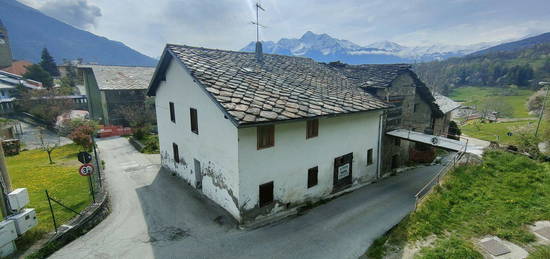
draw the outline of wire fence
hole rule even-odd
[[[94,153],[92,155],[92,161],[90,162],[95,170],[88,176],[82,176],[87,178],[87,187],[90,198],[78,203],[70,203],[56,197],[56,193],[52,193],[45,189],[45,195],[48,202],[53,228],[56,233],[79,217],[83,215],[85,210],[91,205],[97,204],[103,200],[105,195],[102,180],[103,166],[99,154],[99,152],[94,149]]]

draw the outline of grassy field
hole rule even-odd
[[[494,97],[496,101],[501,101],[508,104],[512,107],[511,118],[523,118],[532,117],[528,112],[526,105],[528,98],[535,92],[531,90],[521,89],[513,89],[513,95],[505,96],[503,92],[508,91],[502,88],[492,87],[479,87],[470,86],[466,87],[455,88],[450,94],[450,96],[453,100],[463,102],[467,105],[477,105],[482,102],[486,97]]]
[[[492,151],[484,154],[484,162],[480,165],[459,167],[448,175],[443,185],[435,190],[418,209],[406,218],[396,227],[384,236],[379,238],[367,251],[367,256],[374,258],[381,258],[393,249],[403,247],[407,243],[424,240],[429,237],[435,237],[435,241],[431,245],[420,250],[417,256],[421,258],[482,258],[481,254],[475,249],[472,241],[485,235],[495,235],[503,239],[525,246],[531,246],[535,240],[535,236],[527,230],[526,225],[539,220],[550,220],[550,164],[537,162],[525,157],[504,152]],[[541,254],[548,249],[539,249]]]
[[[13,188],[24,187],[28,189],[30,198],[29,208],[35,208],[37,213],[38,222],[38,226],[25,234],[18,242],[18,247],[23,248],[29,245],[41,237],[46,233],[54,230],[48,203],[44,191],[47,189],[51,196],[59,200],[68,206],[78,211],[82,210],[90,204],[91,200],[88,187],[88,179],[79,175],[77,170],[80,165],[76,157],[79,149],[75,144],[71,144],[60,147],[52,152],[52,156],[54,164],[50,166],[46,152],[39,150],[23,151],[18,156],[7,157],[7,164]],[[73,217],[73,213],[60,209],[55,209],[56,217],[59,225]]]
[[[504,122],[494,123],[480,123],[476,121],[467,124],[461,127],[462,133],[468,136],[488,141],[497,141],[497,135],[499,139],[499,143],[506,144],[514,144],[515,142],[516,136],[514,135],[514,131],[520,128],[527,127],[529,131],[534,131],[537,121],[535,120],[529,120],[525,121]],[[511,137],[506,134],[511,131],[513,134]]]

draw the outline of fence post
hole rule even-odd
[[[98,173],[99,186],[102,187],[101,170],[101,164],[100,166],[99,161],[96,149],[95,139],[93,135],[93,133],[91,136],[93,147],[94,154],[96,162],[97,169]]]
[[[91,174],[89,175],[88,176],[89,182],[91,195],[92,195],[93,202],[94,204],[96,203],[94,190],[92,181],[91,176],[92,178]]]
[[[54,226],[54,229],[57,234],[57,225],[54,213],[53,208],[51,204],[50,197],[46,188],[45,192],[49,205],[50,211],[51,213]]]

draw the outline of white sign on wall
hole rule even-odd
[[[338,180],[340,180],[344,178],[349,176],[350,172],[349,171],[350,164],[348,163],[344,165],[343,165],[338,168]]]

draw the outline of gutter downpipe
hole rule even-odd
[[[383,128],[382,126],[383,120],[384,117],[385,119],[386,111],[387,110],[383,110],[383,111],[379,116],[379,135],[377,153],[377,175],[376,179],[379,180],[381,176],[381,152]]]

